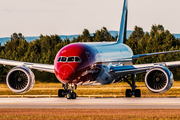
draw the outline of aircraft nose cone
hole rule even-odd
[[[60,78],[63,80],[73,80],[74,76],[74,69],[69,65],[62,65],[59,70],[60,72],[59,71],[60,75]]]

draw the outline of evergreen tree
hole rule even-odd
[[[37,63],[52,64],[54,63],[54,59],[58,51],[63,47],[71,43],[78,42],[93,42],[112,41],[116,41],[118,36],[117,35],[114,39],[108,31],[107,28],[103,27],[102,29],[96,31],[92,37],[87,29],[84,29],[82,33],[82,34],[70,41],[68,37],[64,40],[63,40],[57,35],[45,35],[47,36],[40,35],[39,38],[31,42],[30,43],[25,40],[24,36],[20,33],[13,33],[11,36],[10,40],[8,40],[4,46],[0,46],[0,55],[1,59],[5,59],[21,61]],[[180,48],[180,39],[175,39],[174,35],[172,34],[161,25],[152,25],[150,33],[144,33],[143,29],[141,27],[135,26],[135,27],[132,33],[129,38],[129,39],[126,40],[126,44],[131,47],[132,51],[133,49],[134,54],[140,54],[158,52],[175,50],[179,50]],[[180,53],[174,53],[170,54],[167,54],[138,59],[134,61],[134,64],[152,63],[161,62],[171,61],[175,61],[179,60],[180,56]],[[0,66],[0,75],[7,75],[8,71],[12,68],[11,66],[7,66],[5,67],[1,65]],[[45,78],[48,82],[50,80],[53,81],[57,81],[54,75],[52,75],[48,73],[43,72],[42,74],[45,76],[50,76],[48,77],[44,78],[40,81],[44,81]],[[143,81],[144,77],[144,74],[139,74],[141,75],[137,75],[137,79]],[[180,68],[175,68],[170,70],[174,71],[176,74],[179,69]],[[35,70],[35,74],[39,75],[40,73],[39,72]],[[40,80],[40,77],[37,78]]]

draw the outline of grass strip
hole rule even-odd
[[[134,120],[141,119],[146,120],[159,119],[157,120],[172,119],[180,119],[180,109],[0,109],[0,120],[9,119],[32,120],[32,119],[45,120],[43,119],[54,120],[63,119],[63,120],[67,119],[76,120],[100,120],[98,119],[107,120],[117,120],[121,119],[125,120],[129,119]]]
[[[79,96],[83,97],[94,96],[92,95],[99,97],[124,97],[125,95],[125,90],[130,88],[128,84],[124,82],[120,83],[101,86],[78,86],[78,87],[75,91]],[[23,95],[57,95],[58,93],[58,89],[62,89],[62,84],[60,83],[38,83],[40,84],[35,84],[33,88],[28,92],[23,94],[18,94],[14,93],[8,88],[6,84],[0,84],[0,95]],[[138,86],[137,89],[141,89],[142,98],[143,97],[180,97],[180,84],[179,80],[177,83],[175,80],[173,87],[168,91],[164,93],[153,93],[147,89],[147,88],[144,83],[145,82],[137,82],[136,85]]]

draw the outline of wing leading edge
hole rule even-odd
[[[0,59],[0,64],[4,65],[19,66],[25,66],[31,69],[35,69],[40,71],[51,72],[49,73],[54,73],[54,65],[44,64],[35,63],[25,62],[16,61],[3,59]]]
[[[176,50],[174,51],[169,51],[163,52],[151,53],[143,54],[135,55],[131,58],[135,59],[148,57],[158,55],[171,53],[180,52],[180,50]]]
[[[168,62],[156,63],[140,64],[136,65],[120,66],[111,66],[110,71],[111,69],[111,73],[115,75],[119,75],[120,73],[120,75],[135,74],[141,73],[145,72],[150,69],[157,66],[171,67],[175,67],[180,66],[180,61],[174,61],[172,62]],[[136,55],[133,56],[132,59],[135,59],[148,57],[158,55],[172,53],[180,52],[180,50],[176,50],[174,51],[169,51],[163,52],[151,53]]]

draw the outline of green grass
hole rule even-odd
[[[78,86],[78,88],[74,91],[80,96],[85,96],[87,97],[93,95],[99,97],[124,97],[125,95],[125,91],[126,89],[130,89],[129,85],[125,82],[121,82],[123,83],[109,84],[111,85],[98,86]],[[38,83],[34,85],[34,86],[29,92],[21,94],[20,95],[57,95],[58,93],[58,89],[62,89],[62,84],[60,83]],[[153,93],[147,89],[144,82],[137,82],[136,85],[138,86],[137,89],[141,89],[142,97],[180,97],[180,83],[179,81],[175,81],[171,89],[168,91],[164,93]],[[6,84],[0,84],[0,95],[19,95],[19,94],[14,93],[8,88]]]

